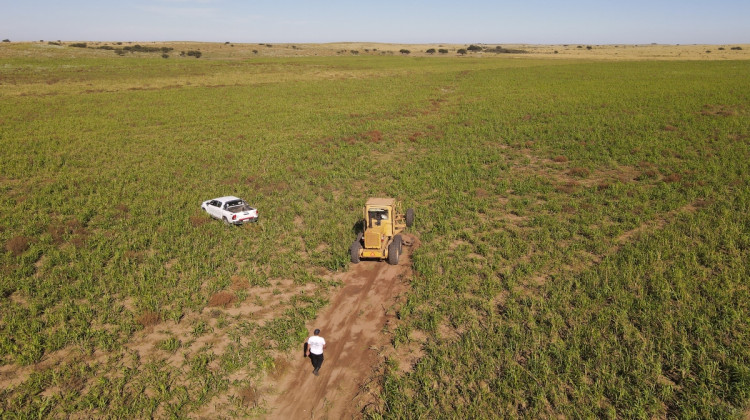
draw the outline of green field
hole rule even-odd
[[[81,55],[76,57],[0,57],[0,374],[0,418],[195,417],[214,409],[220,417],[263,415],[268,409],[257,394],[283,372],[284,363],[307,334],[305,326],[338,290],[331,274],[349,269],[348,248],[365,199],[370,196],[395,196],[418,213],[411,289],[396,308],[399,321],[391,340],[395,350],[419,349],[411,367],[395,356],[382,365],[377,401],[362,410],[368,418],[604,417],[609,418],[743,418],[750,396],[750,61],[656,61],[606,62],[523,58],[385,57],[372,56],[228,59]],[[239,195],[260,209],[260,223],[231,229],[199,212],[200,201],[227,194]],[[252,304],[270,310],[271,318],[234,313],[231,308]],[[151,344],[133,342],[143,330],[156,331],[160,338]]]

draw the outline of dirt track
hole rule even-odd
[[[378,361],[378,350],[388,344],[388,338],[382,331],[388,317],[386,312],[400,293],[406,289],[405,276],[411,269],[410,248],[404,246],[404,253],[395,267],[383,262],[364,261],[354,266],[341,277],[344,286],[331,300],[331,304],[308,327],[309,331],[319,328],[327,343],[324,355],[325,359],[319,375],[314,377],[310,360],[303,357],[302,346],[300,342],[299,355],[278,385],[278,394],[267,401],[270,412],[268,419],[336,419],[358,417],[359,409],[354,401],[364,380],[371,374]]]

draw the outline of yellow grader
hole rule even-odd
[[[413,225],[415,216],[414,210],[410,208],[403,214],[401,203],[393,198],[369,198],[366,203],[364,209],[364,229],[350,247],[351,259],[352,263],[358,263],[362,259],[368,259],[387,260],[388,264],[397,265],[405,241],[401,234],[404,229]]]

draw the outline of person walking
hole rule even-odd
[[[318,376],[320,368],[324,360],[323,351],[325,349],[326,345],[325,339],[319,335],[321,330],[315,328],[314,335],[309,337],[306,342],[307,345],[306,350],[306,357],[310,357],[312,364],[314,368],[313,375]]]

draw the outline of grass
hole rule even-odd
[[[741,417],[750,397],[748,306],[749,250],[748,61],[591,62],[571,60],[380,57],[376,56],[191,60],[87,55],[74,58],[0,58],[0,145],[0,227],[0,370],[15,376],[0,393],[1,416],[186,417],[217,407],[225,416],[262,414],[264,388],[306,335],[305,325],[337,290],[330,274],[348,268],[348,247],[365,198],[377,195],[397,196],[416,209],[421,247],[414,253],[412,288],[398,308],[399,327],[392,333],[396,356],[385,361],[378,400],[364,411],[367,417]],[[232,193],[259,207],[261,222],[234,229],[210,221],[197,210],[201,200]],[[398,352],[416,339],[425,353],[412,367],[400,366]]]

